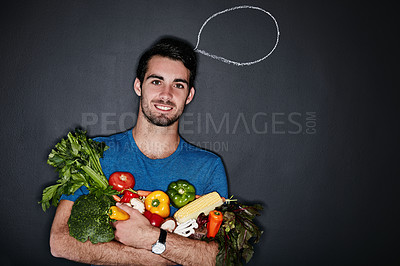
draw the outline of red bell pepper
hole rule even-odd
[[[123,203],[129,203],[132,198],[139,198],[139,195],[138,194],[128,190],[125,190],[123,194],[123,198],[122,196],[121,201]]]
[[[164,220],[164,218],[159,215],[155,213],[151,213],[150,211],[146,210],[143,215],[149,220],[152,225],[156,227],[160,227],[162,223]]]

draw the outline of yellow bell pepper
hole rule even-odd
[[[115,206],[111,206],[109,210],[109,216],[111,219],[118,220],[126,220],[130,218],[130,215],[123,210]]]
[[[152,213],[155,213],[159,215],[164,218],[168,217],[170,213],[170,209],[169,204],[170,206],[170,200],[168,196],[165,192],[159,190],[155,191],[154,191],[147,196],[145,200],[145,208]]]

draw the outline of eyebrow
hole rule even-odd
[[[153,75],[149,75],[146,79],[147,80],[152,78],[161,79],[159,80],[163,80],[165,79],[161,76],[155,75],[157,74],[151,74]],[[174,79],[174,82],[179,82],[184,83],[188,85],[188,81],[184,79],[181,79],[177,78],[179,79]]]
[[[188,85],[188,81],[184,79],[175,79],[174,82],[179,82],[184,83]]]
[[[146,79],[147,80],[152,78],[161,79],[159,80],[163,80],[165,79],[161,76],[157,76],[159,75],[151,74],[153,75],[149,75]]]

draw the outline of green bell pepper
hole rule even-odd
[[[167,194],[169,197],[172,205],[177,208],[181,208],[182,207],[188,203],[194,200],[196,195],[195,187],[187,181],[185,180],[177,180],[179,181],[171,182],[169,185],[167,190]]]

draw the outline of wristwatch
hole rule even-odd
[[[158,240],[152,246],[152,252],[159,255],[160,254],[161,254],[165,251],[166,247],[166,243],[167,231],[163,229],[160,228],[160,235]]]

